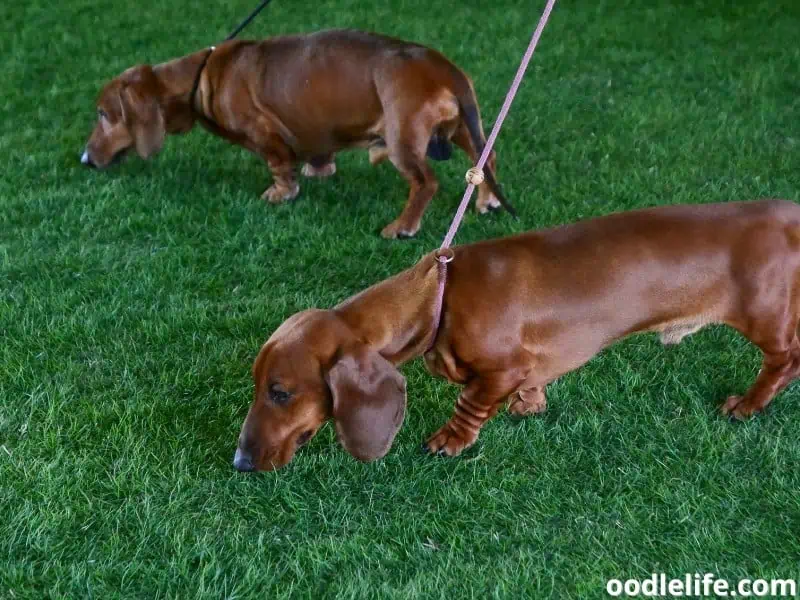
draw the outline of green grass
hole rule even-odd
[[[758,352],[729,330],[714,327],[668,350],[651,337],[630,338],[550,387],[548,412],[520,423],[501,414],[484,428],[477,447],[455,460],[420,455],[420,443],[449,417],[458,390],[428,376],[419,360],[404,367],[409,389],[409,414],[389,456],[366,466],[347,456],[328,425],[284,471],[241,476],[230,465],[238,431],[251,399],[250,365],[261,343],[286,317],[309,306],[327,307],[411,264],[440,241],[462,192],[465,157],[434,165],[442,183],[416,241],[386,242],[376,234],[402,207],[407,187],[388,163],[371,169],[364,153],[341,154],[335,179],[305,182],[300,198],[290,206],[268,207],[258,197],[270,180],[260,160],[200,130],[167,141],[163,152],[149,164],[133,158],[115,170],[96,174],[76,162],[94,119],[94,100],[103,82],[137,62],[165,60],[218,41],[249,11],[254,2],[73,1],[61,4],[34,0],[1,6],[0,219],[0,598],[602,598],[607,579],[710,572],[725,577],[800,577],[800,387],[789,388],[759,419],[733,425],[716,414],[719,400],[748,386],[758,370]],[[800,4],[792,0],[677,0],[625,1],[569,0],[558,4],[498,142],[499,178],[522,217],[468,215],[456,240],[463,243],[640,206],[777,196],[800,200]],[[473,75],[487,126],[492,123],[544,2],[527,1],[327,0],[305,3],[278,0],[250,27],[248,37],[345,25],[381,31],[436,46]]]

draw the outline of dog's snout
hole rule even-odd
[[[237,448],[234,456],[233,465],[239,472],[250,472],[255,470],[250,453],[239,448]]]
[[[91,157],[89,154],[88,149],[84,149],[83,153],[82,153],[80,161],[81,161],[81,164],[91,167],[95,166],[91,159]]]

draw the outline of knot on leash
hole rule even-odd
[[[480,185],[484,180],[484,174],[482,170],[475,167],[471,167],[466,173],[465,178],[468,184],[476,186]]]

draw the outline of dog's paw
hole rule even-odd
[[[277,204],[295,199],[299,193],[299,184],[295,182],[288,186],[276,183],[271,186],[262,194],[261,198],[273,204]]]
[[[304,164],[301,170],[302,175],[306,177],[312,177],[323,178],[333,176],[336,172],[336,166],[335,162],[330,162],[318,167],[313,166],[309,163]]]
[[[395,221],[384,227],[381,232],[381,236],[386,239],[406,239],[414,237],[419,229],[419,225],[415,228],[410,228]]]
[[[445,425],[428,439],[423,446],[426,453],[441,456],[456,457],[475,442],[475,439],[467,441],[457,434],[447,425]]]
[[[484,198],[479,197],[476,203],[476,209],[479,214],[486,214],[490,212],[494,212],[500,210],[502,206],[499,200],[493,195],[489,195],[488,197]]]
[[[508,412],[513,415],[520,417],[541,413],[545,411],[547,406],[545,392],[538,390],[522,390],[511,395],[509,399]]]
[[[739,396],[729,396],[720,409],[722,414],[736,420],[745,420],[751,417],[759,411],[759,409],[749,405],[748,403],[743,401],[743,397]]]
[[[370,164],[374,166],[379,164],[385,160],[389,158],[389,151],[385,145],[376,145],[370,147],[368,151],[369,159]]]

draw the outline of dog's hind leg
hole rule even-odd
[[[792,345],[785,349],[762,349],[764,355],[761,369],[754,383],[744,396],[730,396],[722,406],[721,411],[724,415],[730,415],[738,419],[743,419],[763,410],[772,400],[779,393],[800,374],[800,343],[795,339]]]
[[[462,149],[468,156],[472,164],[475,165],[479,159],[479,155],[468,132],[465,124],[461,120],[451,140]],[[475,207],[478,213],[483,214],[491,211],[495,211],[501,209],[501,204],[491,191],[486,181],[478,186],[478,196]],[[487,161],[487,167],[494,173],[496,173],[496,155],[492,150]]]
[[[420,228],[422,217],[428,204],[438,189],[438,182],[433,171],[426,161],[427,146],[436,123],[432,115],[428,111],[422,110],[409,119],[402,118],[400,113],[387,124],[386,141],[389,159],[409,184],[410,190],[406,205],[396,220],[389,224],[382,230],[381,235],[388,239],[413,237]]]
[[[797,335],[798,325],[797,312],[792,305],[798,302],[789,300],[790,292],[786,289],[775,293],[774,288],[768,291],[760,290],[765,295],[769,293],[773,302],[775,296],[782,295],[786,299],[782,308],[769,314],[766,308],[758,305],[758,297],[754,300],[749,317],[742,320],[748,325],[736,328],[761,349],[763,356],[762,365],[754,383],[744,396],[730,396],[721,407],[721,413],[743,419],[763,410],[785,387],[800,375],[800,342]]]

